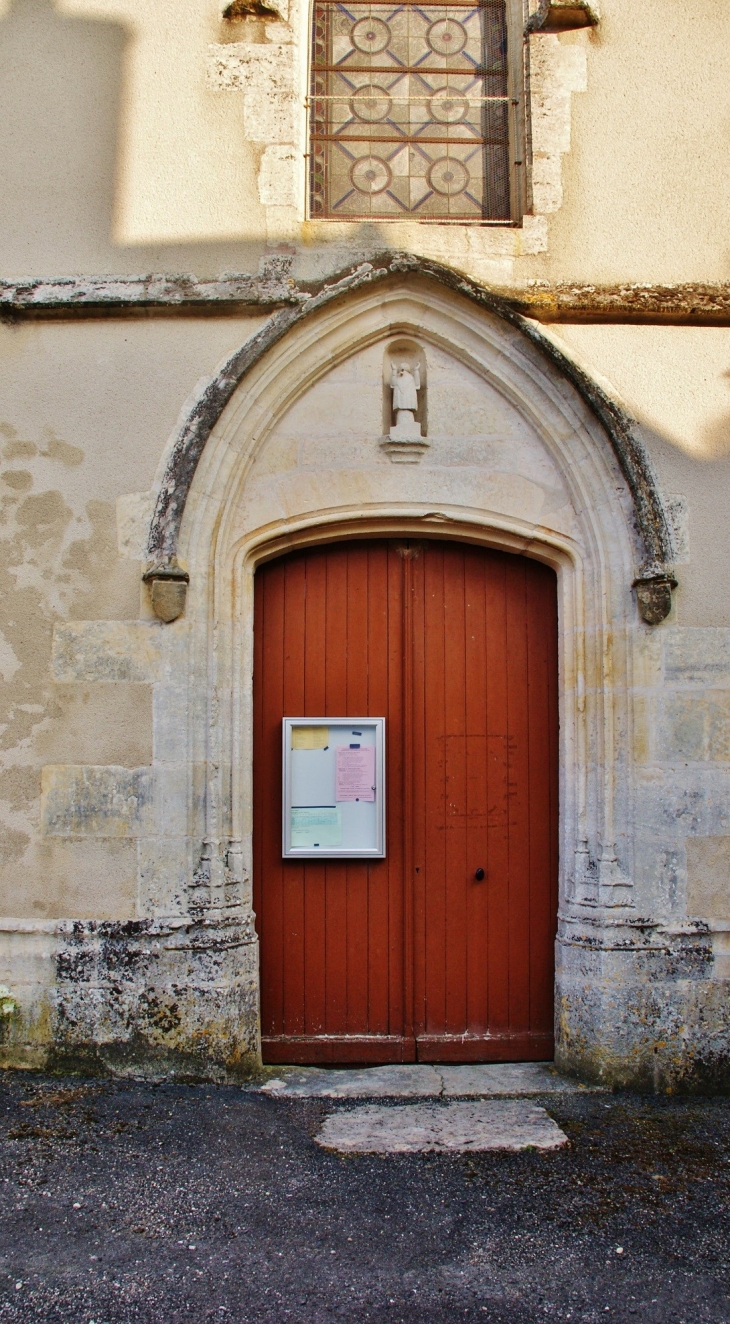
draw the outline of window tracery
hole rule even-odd
[[[440,4],[398,3],[382,0],[348,4],[338,0],[314,0],[311,99],[310,213],[313,218],[368,219],[414,219],[509,222],[513,213],[511,166],[515,155],[512,109],[519,101],[511,93],[508,54],[508,18],[505,0],[483,0],[479,4],[442,0]]]

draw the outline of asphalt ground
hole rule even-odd
[[[552,1096],[539,1100],[569,1136],[570,1145],[553,1152],[347,1156],[327,1152],[312,1141],[327,1114],[358,1106],[353,1100],[282,1099],[225,1087],[66,1080],[9,1072],[0,1081],[0,1321],[99,1323],[196,1321],[385,1321],[414,1323],[639,1320],[659,1324],[730,1321],[730,1099],[689,1100],[594,1094]]]

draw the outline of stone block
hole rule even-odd
[[[148,685],[108,682],[102,685],[88,684],[57,684],[54,690],[53,718],[37,736],[35,746],[40,763],[52,764],[72,760],[75,764],[120,765],[132,768],[152,763],[152,687]]]
[[[726,762],[730,760],[730,692],[717,691],[701,692],[681,691],[666,695],[659,702],[658,751],[660,760],[673,761],[684,759],[694,762]]]
[[[208,86],[219,91],[242,90],[245,128],[248,141],[259,144],[296,143],[298,136],[299,109],[294,45],[284,42],[256,44],[242,43],[210,44],[207,72]]]
[[[157,790],[160,815],[160,829],[164,837],[181,838],[191,833],[192,827],[190,820],[190,796],[189,791],[191,779],[190,770],[185,764],[156,764]]]
[[[110,766],[72,765],[48,765],[42,769],[41,818],[43,832],[49,835],[107,837],[136,837],[153,835],[156,827],[155,789],[152,769],[148,767],[133,769]]]
[[[702,762],[707,756],[707,719],[706,702],[703,695],[679,693],[670,693],[660,699],[658,715],[658,755],[661,760],[672,761],[683,759]]]
[[[584,1087],[560,1075],[551,1063],[523,1062],[443,1066],[437,1068],[443,1084],[443,1096],[448,1098],[518,1096],[574,1093]]]
[[[363,1098],[429,1097],[438,1098],[442,1090],[442,1081],[438,1069],[426,1064],[396,1065],[344,1071],[333,1071],[310,1069],[288,1072],[266,1083],[261,1091],[278,1097]]]
[[[41,1069],[45,1066],[52,1018],[52,991],[55,975],[55,959],[58,945],[56,927],[53,923],[31,922],[14,919],[0,921],[0,965],[4,980],[19,1010],[0,1024],[0,1068],[13,1067]]]
[[[51,1028],[50,1059],[58,1070],[83,1063],[89,1071],[156,1078],[226,1079],[255,1072],[260,1066],[258,1038],[258,945],[245,930],[234,925],[165,927],[146,920],[127,924],[69,924],[60,932],[56,960],[55,1012]]]
[[[114,621],[93,620],[59,623],[54,627],[52,651],[52,671],[54,679],[61,682],[94,681],[98,682],[121,681],[141,683],[157,680],[161,670],[161,627],[155,624],[129,623]]]
[[[730,629],[717,627],[678,627],[667,631],[664,636],[664,678],[667,685],[698,685],[718,687],[730,687]]]
[[[674,565],[685,564],[690,561],[689,503],[686,497],[679,495],[668,495],[666,502],[667,514],[670,526],[674,551],[673,559]]]
[[[260,201],[265,206],[273,206],[296,207],[299,195],[298,178],[302,165],[302,153],[289,145],[268,146],[262,154],[258,178],[258,186]]]
[[[707,697],[707,756],[710,760],[720,762],[728,762],[730,758],[730,693],[716,692]]]
[[[687,912],[689,916],[715,920],[730,921],[730,835],[724,836],[689,837],[686,842],[687,860]]]
[[[33,839],[21,860],[0,870],[0,914],[23,917],[31,924],[73,917],[82,920],[124,920],[135,917],[137,910],[137,860],[136,843],[132,838],[64,837],[54,835]]]
[[[711,935],[701,930],[660,930],[650,923],[643,931],[639,922],[614,935],[602,949],[561,938],[557,944],[556,1064],[560,1070],[610,1086],[656,1092],[687,1092],[727,1091],[730,1086],[730,1060],[726,1049],[730,1033],[730,1007],[724,982],[715,975]]]
[[[679,845],[688,836],[714,836],[730,832],[730,768],[720,763],[700,763],[690,771],[685,765],[672,768],[636,768],[634,781],[636,821],[639,828],[637,848],[639,853],[651,843],[650,849],[655,851],[667,847],[673,842]]]
[[[139,912],[140,916],[161,917],[184,914],[188,911],[190,886],[200,849],[189,837],[173,838],[168,836],[137,840],[139,855]]]
[[[147,540],[150,522],[154,508],[156,494],[151,492],[125,494],[116,500],[117,537],[119,555],[129,558],[142,561],[146,559]]]

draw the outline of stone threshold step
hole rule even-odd
[[[404,1105],[371,1104],[348,1110],[338,1110],[327,1117],[315,1140],[321,1147],[341,1153],[379,1154],[469,1152],[503,1150],[516,1151],[527,1149],[554,1150],[566,1145],[567,1137],[542,1106],[518,1098],[475,1102],[432,1102]]]
[[[257,1082],[245,1087],[274,1097],[352,1099],[379,1098],[426,1098],[439,1099],[520,1097],[591,1092],[601,1087],[587,1086],[561,1075],[551,1063],[510,1063],[443,1066],[420,1064],[378,1066],[358,1069],[327,1069],[312,1067],[280,1067],[265,1083]]]

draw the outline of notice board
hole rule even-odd
[[[385,787],[384,762],[385,719],[348,717],[306,718],[283,718],[283,857],[288,858],[383,858],[385,854]]]

